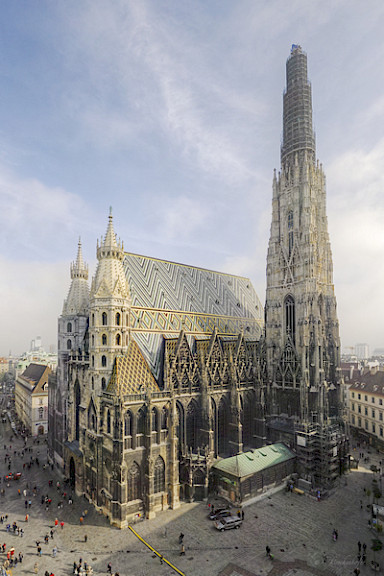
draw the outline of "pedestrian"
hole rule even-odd
[[[241,511],[242,520],[244,520],[244,510]]]
[[[38,545],[37,551],[39,556],[43,555],[42,554],[42,548],[39,546]]]
[[[61,521],[60,524],[62,530],[64,527],[64,521]]]
[[[23,559],[23,555],[20,551],[18,559],[19,563],[22,563]]]
[[[361,552],[361,548],[362,546],[360,541],[358,541],[358,546],[359,552]]]
[[[58,520],[56,517],[55,522],[55,526],[58,526],[59,521]]]
[[[55,546],[52,551],[53,558],[54,557],[56,557],[57,553],[57,547]]]
[[[179,544],[182,544],[183,543],[184,535],[183,533],[180,533],[179,538]]]
[[[80,525],[83,525],[83,520],[84,522],[83,516],[80,516],[79,523],[80,521]]]
[[[38,564],[37,561],[34,565],[34,571],[36,575],[38,572]]]
[[[184,556],[185,554],[185,548],[183,542],[181,545],[180,556]]]
[[[84,541],[86,544],[87,540],[87,534],[85,534],[84,537]]]
[[[362,556],[362,561],[365,566],[366,564],[366,556],[364,553]]]
[[[365,554],[366,553],[366,549],[367,547],[366,543],[363,543],[362,549],[363,547],[363,553]]]
[[[266,556],[269,557],[270,557],[271,553],[271,550],[269,546],[267,544],[266,549]]]
[[[29,518],[29,514],[26,514],[25,518],[25,522],[29,523],[28,522]]]
[[[107,566],[107,570],[110,575],[112,572],[112,567],[110,561]]]

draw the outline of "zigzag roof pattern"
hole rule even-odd
[[[152,392],[158,392],[159,389],[153,376],[136,342],[132,341],[129,345],[127,353],[123,356],[116,357],[112,374],[106,392],[123,396],[129,394],[136,394],[140,393],[145,389]]]
[[[196,339],[205,338],[215,330],[222,336],[237,336],[242,330],[249,337],[258,339],[261,335],[263,324],[263,307],[249,279],[247,278],[131,253],[125,253],[123,264],[131,296],[131,336],[137,342],[157,380],[161,372],[161,345],[164,337],[177,336],[182,329],[190,342],[192,337]]]
[[[263,307],[249,279],[247,278],[182,264],[130,253],[125,253],[124,264],[127,279],[131,290],[132,306],[147,308],[190,312],[227,317],[257,319],[262,325],[263,319]]]

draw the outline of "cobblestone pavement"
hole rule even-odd
[[[372,486],[373,473],[368,469],[371,462],[342,478],[339,487],[326,499],[319,502],[311,498],[281,491],[244,507],[245,519],[240,530],[218,532],[208,517],[207,503],[182,504],[178,510],[162,512],[155,519],[137,523],[134,527],[141,537],[187,576],[344,576],[352,574],[357,565],[358,541],[367,544],[367,565],[373,557],[370,547],[374,535],[369,528],[368,498],[364,491]],[[170,576],[176,574],[171,567],[164,563],[129,531],[111,528],[103,517],[94,511],[84,499],[75,497],[72,506],[65,499],[63,509],[56,507],[63,494],[55,488],[58,479],[51,470],[42,468],[46,455],[45,441],[35,444],[29,439],[28,444],[32,451],[25,454],[24,460],[13,452],[20,452],[23,446],[22,439],[9,440],[10,430],[0,423],[0,475],[4,476],[8,471],[8,462],[4,462],[6,452],[12,456],[11,472],[23,472],[21,480],[0,483],[5,495],[0,497],[0,515],[8,514],[8,522],[15,522],[26,531],[23,538],[6,531],[6,522],[0,525],[0,542],[24,554],[23,562],[12,569],[14,574],[32,574],[37,561],[39,576],[47,570],[58,576],[72,573],[73,563],[81,558],[92,566],[95,574],[106,574],[108,561],[112,563],[112,571],[124,576]],[[46,545],[43,538],[55,523],[55,518],[64,522],[64,528],[56,527],[54,537]],[[180,556],[179,533],[184,532],[185,556]],[[47,494],[53,500],[48,512],[40,499]],[[23,463],[30,462],[31,457],[40,459],[40,465],[23,468]],[[265,545],[269,545],[274,555],[273,562],[265,556]],[[340,535],[337,542],[332,541],[332,531],[335,527]],[[372,571],[368,565],[360,567],[362,576]],[[36,540],[41,540],[42,556],[37,555]],[[25,510],[25,499],[31,500],[31,509]],[[384,563],[384,552],[380,552],[376,558]],[[57,557],[51,557],[54,545],[58,548]],[[80,526],[80,517],[86,509],[84,524]],[[30,514],[29,522],[25,522],[26,511]],[[37,496],[33,495],[33,486],[37,486]],[[371,455],[372,461],[378,460],[379,456]],[[26,499],[23,494],[24,489],[29,491]],[[6,556],[1,552],[0,557],[3,562]],[[49,480],[53,480],[53,486],[49,488]]]

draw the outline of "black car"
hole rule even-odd
[[[231,512],[229,508],[219,508],[212,511],[210,512],[209,516],[208,516],[210,520],[216,520],[220,518],[220,517],[224,517],[231,516]]]

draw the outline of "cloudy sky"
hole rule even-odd
[[[265,297],[265,266],[271,214],[271,186],[274,167],[279,169],[285,63],[292,43],[299,43],[308,54],[309,77],[312,83],[317,152],[327,177],[329,228],[334,260],[334,279],[344,350],[358,342],[368,342],[371,350],[384,344],[384,34],[384,2],[360,0],[139,0],[76,0],[56,1],[2,0],[0,7],[0,355],[17,354],[29,349],[31,339],[41,335],[45,349],[56,348],[57,320],[70,285],[70,262],[75,259],[79,235],[92,275],[96,264],[96,241],[105,233],[110,205],[113,209],[115,230],[129,251],[250,277],[262,302]]]

